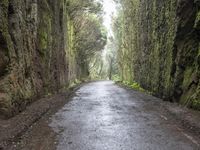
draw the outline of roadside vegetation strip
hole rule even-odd
[[[152,95],[152,92],[146,90],[141,87],[139,83],[138,85],[138,83],[133,81],[134,82],[125,81],[121,81],[117,80],[116,82],[115,80],[115,83],[129,88],[134,89],[132,90],[143,92],[143,93]]]
[[[160,103],[165,110],[170,114],[178,121],[181,122],[181,123],[185,129],[187,129],[191,131],[199,138],[200,138],[200,111],[195,110],[184,107],[184,106],[177,103],[172,103],[168,101],[165,101],[159,98],[156,99],[160,99]],[[147,94],[152,96],[153,97],[154,97],[151,92],[147,91],[140,87],[140,85],[134,82],[132,83],[125,81],[115,80],[115,83],[118,85],[140,93],[141,94]],[[161,115],[160,117],[164,119],[164,120],[168,120],[169,119]]]

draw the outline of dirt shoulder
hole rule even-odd
[[[148,101],[149,97],[149,96],[158,101],[160,101],[159,106],[157,107],[162,107],[160,108],[166,111],[172,116],[171,118],[176,121],[182,124],[183,128],[184,128],[192,132],[198,137],[200,138],[200,111],[195,110],[191,109],[188,108],[181,105],[177,103],[172,103],[167,101],[163,101],[162,99],[154,97],[149,94],[138,91],[135,90],[127,86],[120,83],[115,83],[118,85],[131,91],[135,91],[142,97],[144,97],[146,95]],[[165,116],[164,117],[163,115],[164,119],[166,119]]]
[[[46,97],[36,101],[27,107],[26,110],[14,117],[10,119],[6,120],[1,120],[0,118],[0,150],[1,150],[8,147],[8,145],[12,145],[14,143],[30,128],[39,120],[46,114],[51,114],[55,112],[65,104],[69,101],[69,97],[73,95],[74,91],[75,91],[80,88],[83,84],[81,84],[77,86],[72,88],[65,92],[60,93],[55,95]]]
[[[43,150],[53,150],[56,143],[56,133],[48,126],[49,116],[55,113],[62,107],[70,100],[70,96],[74,96],[72,94],[84,84],[78,86],[69,90],[69,91],[57,94],[53,96],[41,99],[28,106],[26,110],[20,114],[8,120],[0,120],[0,150],[7,149],[5,150],[12,149],[16,149],[17,146],[20,150],[24,150],[23,149],[24,144],[26,148],[31,149],[33,145],[39,149]],[[160,115],[165,121],[171,121],[180,122],[184,128],[188,129],[194,133],[194,134],[200,138],[200,112],[189,109],[174,103],[166,102],[160,99],[141,92],[136,92],[132,89],[124,86],[122,86],[139,97],[148,101],[151,100],[155,100],[155,104],[157,108],[163,110],[163,112],[167,111],[167,116]],[[22,141],[25,143],[19,143],[20,146],[18,146],[18,141]],[[50,147],[43,147],[45,145]]]
[[[175,118],[182,123],[184,127],[190,130],[200,138],[200,111],[197,111],[187,108],[175,103],[164,102],[163,104],[166,110]]]

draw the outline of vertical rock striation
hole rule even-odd
[[[200,8],[199,10],[200,1],[198,0],[142,0],[126,0],[121,2],[123,8],[121,45],[119,51],[119,58],[121,74],[122,79],[130,81],[134,80],[141,84],[142,87],[151,91],[156,95],[162,98],[169,100],[180,102],[183,104],[200,109],[200,87],[199,83],[200,77],[200,52],[199,48],[200,34],[199,35],[200,27]]]
[[[60,89],[70,84],[70,82],[83,76],[88,76],[84,73],[80,73],[80,67],[77,62],[81,61],[76,58],[77,53],[73,46],[74,38],[73,23],[67,11],[67,0],[1,0],[0,3],[0,116],[11,116],[23,110],[28,103],[37,98],[43,95],[56,92]]]

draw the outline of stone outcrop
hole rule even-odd
[[[167,100],[180,102],[185,105],[200,109],[200,51],[199,47],[200,35],[200,13],[199,9],[200,1],[196,0],[140,0],[126,0],[121,2],[123,9],[122,38],[121,44],[122,50],[121,47],[119,51],[121,79],[131,82],[134,80],[139,83],[144,88],[152,92],[157,96]]]
[[[66,8],[67,4],[67,0],[1,0],[0,3],[0,115],[9,117],[23,110],[27,104],[40,97],[49,93],[55,93],[60,89],[66,87],[75,80],[87,76],[87,71],[81,72],[82,70],[78,64],[77,53],[73,47],[74,38],[73,23]]]

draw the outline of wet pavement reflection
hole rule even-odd
[[[118,86],[111,81],[101,81],[90,83],[80,88],[72,98],[70,102],[65,105],[62,109],[53,116],[50,125],[57,134],[57,139],[58,143],[57,148],[59,150],[195,150],[199,147],[194,143],[186,138],[181,132],[177,130],[173,122],[170,123],[161,117],[162,110],[159,109],[159,101],[150,96],[138,94],[138,92],[131,91]]]

